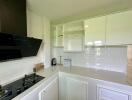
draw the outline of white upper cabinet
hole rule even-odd
[[[125,12],[124,12],[113,14],[107,16],[107,36],[106,34],[107,45],[117,45],[128,44],[132,44],[132,11],[127,11]]]
[[[123,45],[132,44],[132,38],[131,40],[132,34],[132,9],[131,11],[127,11],[123,12],[100,17],[93,18],[82,21],[77,21],[73,22],[65,23],[61,25],[56,25],[54,31],[54,46],[60,47],[64,47],[64,51],[67,52],[79,52],[83,51],[84,47],[84,43],[85,41],[85,46],[95,46],[114,45]]]
[[[77,32],[74,32],[70,33],[66,33],[64,37],[64,52],[82,52],[83,48],[83,33]]]
[[[85,22],[85,27],[84,25],[85,29],[85,45],[88,46],[100,46],[105,44],[105,40],[106,26],[106,18],[104,15],[103,17],[99,17],[86,20],[85,20],[84,24]]]
[[[80,22],[75,22],[64,24],[64,52],[82,52],[83,51],[83,47],[84,33],[84,26],[83,21],[78,21]]]
[[[63,25],[59,25],[55,26],[53,31],[54,33],[54,46],[57,47],[63,47],[64,46],[63,39]]]
[[[30,37],[38,38],[39,39],[43,39],[44,38],[43,25],[43,18],[40,16],[30,11],[27,11],[27,35]]]
[[[68,33],[67,32],[79,31],[84,30],[84,26],[83,21],[76,21],[74,22],[65,23],[64,26],[64,32]]]

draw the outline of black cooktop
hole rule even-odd
[[[10,100],[14,98],[15,97],[29,88],[44,78],[44,77],[37,75],[35,74],[37,73],[34,73],[29,75],[24,75],[26,76],[18,80],[16,80],[16,81],[6,85],[2,87],[1,85],[0,87],[0,100]]]

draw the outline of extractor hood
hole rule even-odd
[[[42,40],[40,39],[31,38],[29,37],[19,36],[11,34],[4,33],[0,33],[0,61],[5,61],[9,60],[16,59],[24,57],[36,56],[40,47]]]

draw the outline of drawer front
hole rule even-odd
[[[98,99],[96,100],[129,100],[129,95],[116,91],[104,88],[98,88]]]

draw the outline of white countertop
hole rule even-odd
[[[12,100],[18,100],[26,95],[30,92],[34,90],[34,89],[39,87],[41,88],[42,83],[46,82],[47,80],[55,75],[58,75],[58,72],[65,72],[65,73],[77,75],[90,78],[101,80],[107,81],[120,84],[128,86],[131,86],[131,84],[128,84],[127,79],[125,74],[117,72],[108,71],[102,70],[92,69],[80,67],[73,67],[69,68],[58,65],[57,66],[48,68],[43,70],[39,71],[37,74],[45,77],[46,78],[36,84],[32,87],[21,94]]]
[[[129,85],[130,87],[130,84],[128,84],[126,76],[124,73],[117,72],[104,70],[101,70],[89,68],[77,67],[71,67],[71,70],[69,70],[66,68],[64,68],[60,67],[60,71],[63,72],[71,73],[72,74],[76,74],[82,76],[91,78],[101,80],[112,82],[119,83],[120,84]]]
[[[42,71],[38,72],[38,74],[43,76],[43,75],[45,76],[46,74],[46,76],[51,74],[52,73],[60,71],[61,72],[65,72],[71,74],[79,75],[82,76],[96,79],[101,80],[112,82],[113,82],[125,85],[131,86],[132,85],[127,82],[128,80],[125,74],[123,73],[111,71],[103,70],[101,70],[89,68],[80,67],[74,66],[70,68],[65,67],[58,65],[58,66],[47,68],[49,69],[45,69],[45,71]]]

